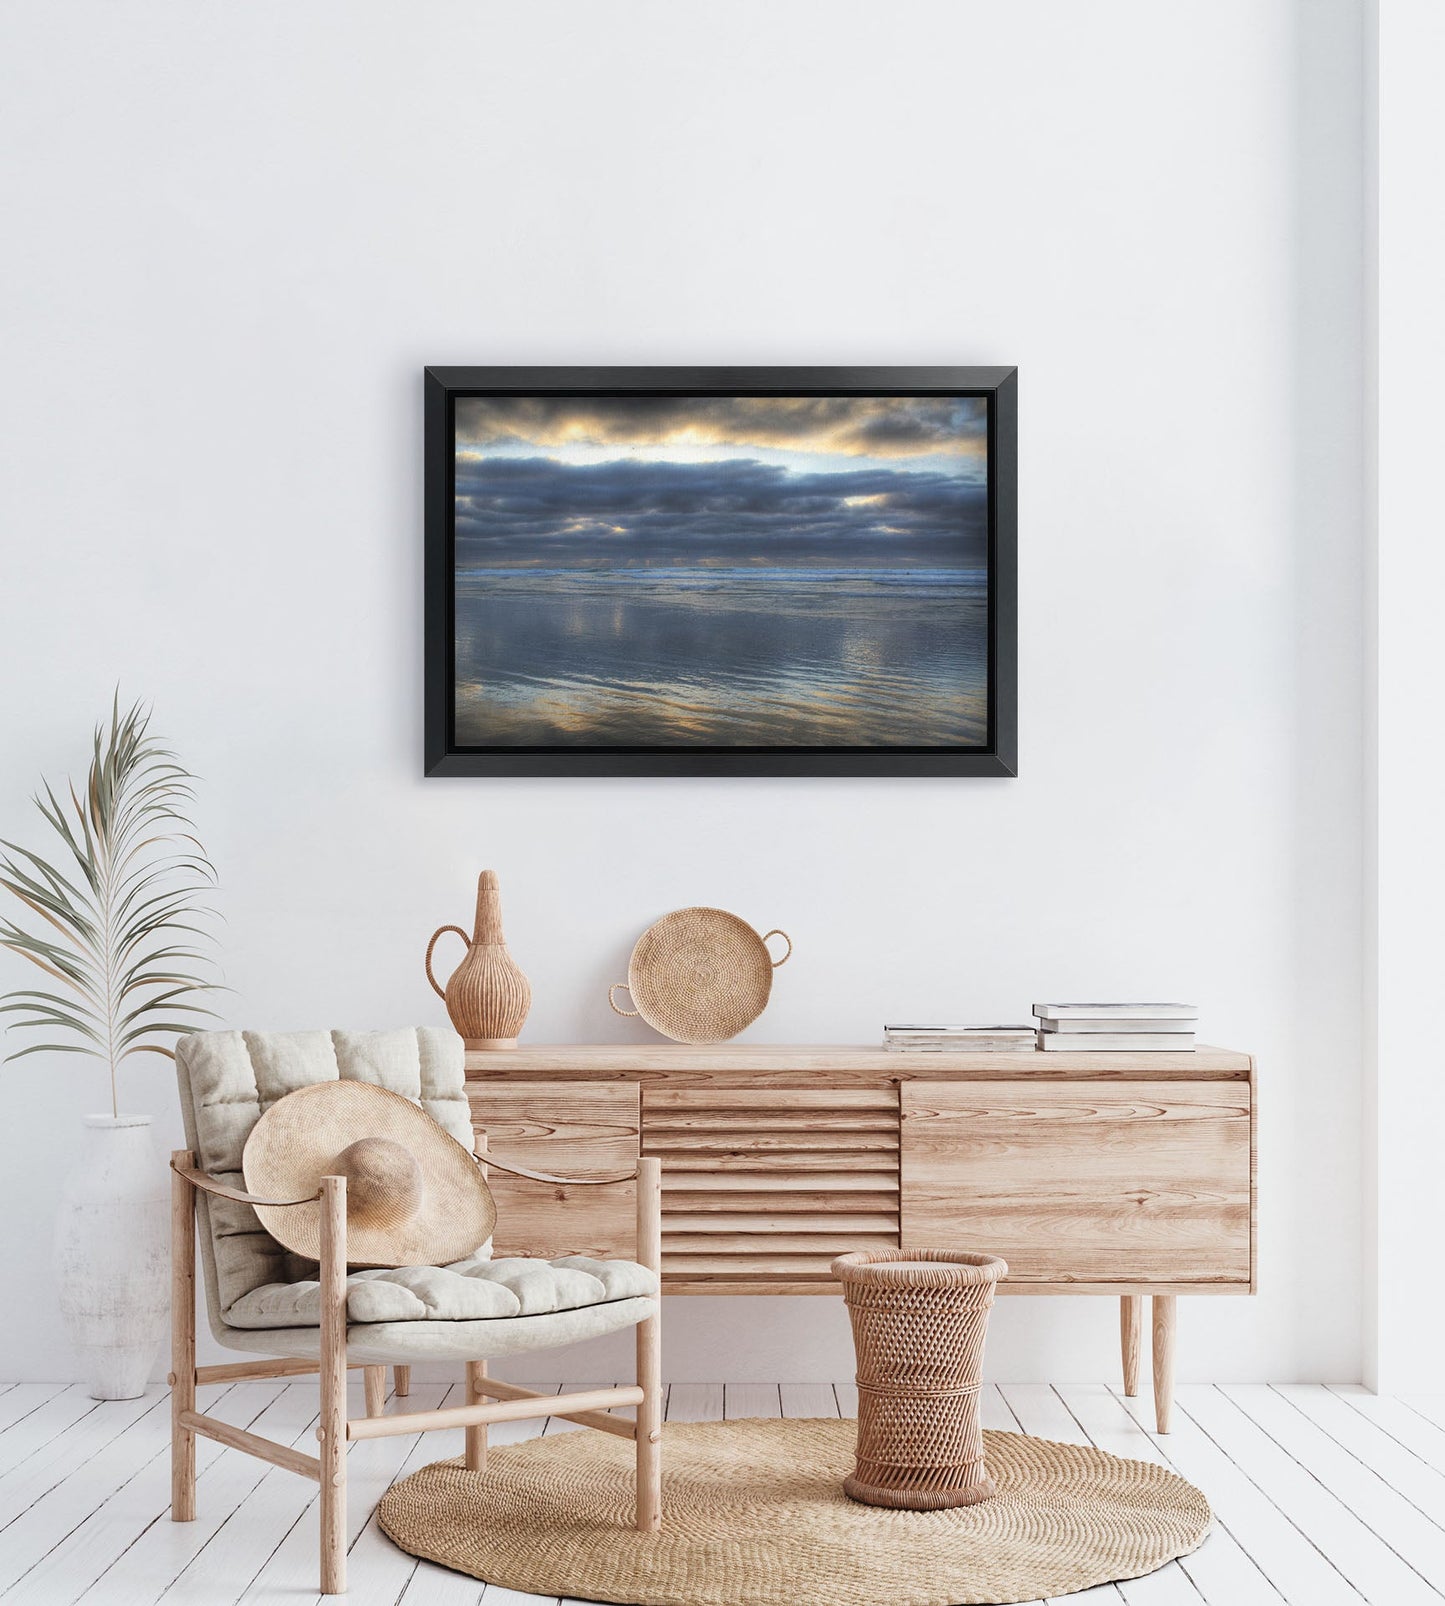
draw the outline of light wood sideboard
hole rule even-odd
[[[830,1261],[848,1248],[960,1247],[1000,1254],[1010,1267],[1000,1294],[1096,1294],[1120,1297],[1125,1390],[1137,1393],[1145,1295],[1151,1296],[1156,1412],[1161,1432],[1168,1429],[1177,1295],[1255,1291],[1255,1066],[1250,1055],[1204,1046],[1190,1053],[902,1054],[855,1046],[528,1045],[511,1051],[468,1051],[467,1076],[474,1123],[498,1158],[548,1173],[582,1177],[617,1174],[643,1154],[663,1160],[663,1290],[679,1294],[838,1294]],[[635,1216],[631,1184],[539,1190],[492,1173],[498,1207],[497,1252],[631,1254]]]

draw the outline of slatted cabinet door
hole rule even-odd
[[[533,1171],[578,1178],[620,1174],[636,1166],[639,1150],[639,1089],[636,1083],[494,1080],[467,1084],[474,1130],[487,1132],[488,1152]],[[493,1254],[553,1257],[569,1254],[630,1258],[635,1255],[636,1213],[634,1181],[607,1185],[561,1186],[516,1178],[494,1168],[487,1177],[498,1208]]]
[[[896,1247],[898,1240],[898,1101],[893,1086],[848,1089],[667,1087],[647,1085],[643,1095],[643,1151],[663,1162],[663,1281],[670,1291],[837,1292],[830,1270],[833,1257],[847,1250]]]
[[[900,1164],[903,1242],[914,1247],[960,1247],[999,1254],[1009,1263],[1009,1283],[1249,1284],[1251,1277],[1251,1086],[1246,1080],[1201,1082],[911,1082],[903,1084]]]

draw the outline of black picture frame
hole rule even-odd
[[[425,369],[425,440],[424,769],[427,776],[1014,776],[1017,772],[1017,369],[1012,367],[436,367]],[[454,743],[455,565],[455,403],[459,397],[498,395],[586,396],[625,393],[687,396],[965,396],[986,398],[988,405],[988,740],[983,746],[964,748],[461,748]]]

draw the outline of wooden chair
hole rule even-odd
[[[318,1324],[263,1328],[235,1326],[240,1284],[285,1262],[285,1252],[261,1231],[253,1206],[280,1203],[247,1194],[225,1162],[236,1155],[237,1087],[250,1067],[258,1090],[249,1124],[257,1118],[271,1071],[279,1062],[294,1086],[297,1052],[268,1057],[259,1049],[276,1041],[235,1033],[201,1033],[178,1044],[177,1063],[189,1148],[172,1154],[172,1521],[190,1521],[196,1516],[195,1436],[201,1434],[320,1484],[320,1589],[329,1595],[346,1589],[346,1452],[361,1439],[464,1427],[466,1467],[484,1470],[489,1423],[556,1416],[636,1441],[636,1526],[654,1532],[661,1524],[660,1453],[661,1444],[660,1301],[656,1294],[606,1299],[585,1307],[540,1314],[461,1321],[423,1320],[360,1324],[347,1320],[346,1178],[322,1180]],[[319,1455],[309,1455],[196,1411],[198,1384],[319,1373]],[[631,1326],[636,1327],[636,1385],[546,1396],[488,1376],[488,1362],[501,1356],[557,1346]],[[422,1033],[331,1034],[342,1075],[349,1059],[371,1081],[380,1062],[400,1065],[398,1091],[407,1091],[407,1039],[422,1068],[422,1102],[456,1125],[455,1096],[465,1101],[459,1039]],[[637,1263],[589,1263],[640,1277],[639,1264],[658,1281],[661,1249],[661,1162],[642,1158],[634,1172],[607,1178],[562,1179],[511,1167],[486,1156],[484,1135],[477,1135],[478,1160],[551,1188],[636,1182]],[[395,1367],[397,1396],[407,1395],[411,1364],[446,1357],[464,1361],[467,1404],[436,1410],[383,1415],[385,1366]],[[222,1344],[270,1356],[213,1366],[196,1366],[195,1286],[198,1227],[211,1328]],[[347,1370],[365,1368],[366,1415],[347,1418]],[[312,1279],[286,1284],[266,1282],[267,1295],[295,1286],[300,1304],[315,1303]],[[285,1034],[306,1039],[301,1056],[320,1053],[319,1034]],[[259,1233],[264,1240],[236,1251],[235,1240]],[[636,1422],[610,1412],[636,1405]],[[210,1148],[211,1171],[196,1163]]]

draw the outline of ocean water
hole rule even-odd
[[[978,569],[458,569],[456,589],[456,743],[461,746],[829,747],[972,746],[987,740],[987,576]]]

